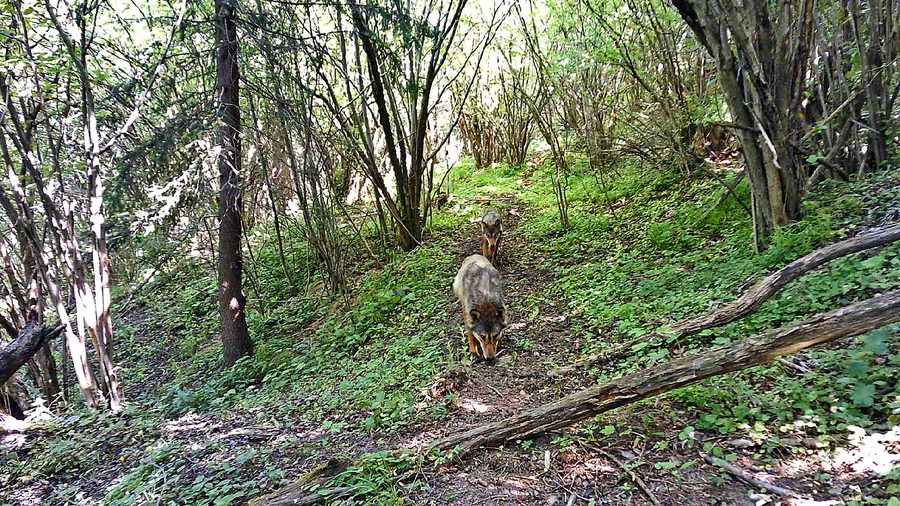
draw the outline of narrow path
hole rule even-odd
[[[504,282],[504,295],[511,326],[505,331],[500,354],[495,365],[477,359],[470,370],[471,382],[459,392],[461,400],[465,395],[487,406],[487,410],[479,413],[477,424],[493,420],[554,399],[583,385],[585,380],[575,375],[558,380],[551,380],[547,374],[554,365],[568,363],[579,355],[580,343],[573,331],[578,322],[573,320],[566,301],[561,299],[557,289],[555,274],[544,266],[545,262],[526,239],[516,231],[520,220],[528,218],[529,211],[522,203],[513,202],[514,214],[504,213],[504,232],[500,247],[500,260],[498,267]],[[461,237],[457,265],[467,256],[481,251],[481,233],[474,223]],[[453,321],[458,329],[462,326],[462,316],[454,305]]]
[[[729,484],[717,487],[709,478],[716,471],[695,465],[680,473],[676,480],[668,471],[651,467],[654,461],[685,462],[697,457],[693,449],[678,449],[676,444],[658,449],[637,435],[653,430],[667,440],[677,441],[677,429],[671,423],[671,412],[631,406],[614,417],[627,422],[621,430],[636,430],[633,436],[611,437],[618,448],[607,447],[603,450],[583,445],[583,439],[554,433],[531,441],[512,442],[496,449],[481,449],[471,454],[462,462],[441,468],[437,475],[423,478],[424,488],[407,492],[406,497],[412,504],[441,506],[546,505],[651,505],[651,499],[630,480],[620,463],[642,466],[637,473],[662,504],[708,504],[711,499],[734,505],[753,504],[744,488]],[[559,398],[587,386],[591,381],[582,371],[554,379],[547,374],[555,366],[569,363],[580,355],[581,339],[577,331],[583,322],[574,317],[557,287],[556,273],[546,267],[546,262],[524,235],[517,232],[520,221],[529,219],[530,211],[526,206],[507,197],[510,207],[504,210],[504,234],[501,244],[499,269],[504,281],[504,295],[511,322],[495,364],[477,360],[469,365],[459,365],[444,376],[454,378],[456,406],[444,421],[417,439],[428,440],[510,416]],[[472,224],[458,238],[457,265],[467,256],[480,251],[481,237],[477,224]],[[466,349],[461,332],[462,319],[455,298],[448,315],[452,344]],[[618,463],[608,457],[615,453]]]
[[[579,374],[552,380],[547,374],[554,366],[571,362],[580,352],[580,341],[573,330],[579,322],[573,320],[565,300],[560,299],[556,285],[555,273],[545,267],[545,262],[524,236],[517,231],[520,221],[528,219],[530,210],[520,202],[506,200],[512,204],[502,211],[504,228],[498,267],[504,282],[504,296],[511,324],[505,333],[496,362],[491,364],[477,358],[471,365],[462,367],[466,381],[460,383],[456,392],[458,409],[452,412],[438,430],[438,435],[448,434],[487,422],[494,421],[559,398],[585,385],[588,380]],[[528,450],[532,443],[524,442],[517,445],[509,445],[502,450],[479,450],[459,466],[446,468],[430,484],[429,489],[411,494],[408,498],[415,504],[443,505],[546,504],[555,497],[553,487],[540,477],[546,474],[544,455]],[[476,223],[463,231],[458,241],[456,266],[467,256],[481,251],[481,233]],[[456,345],[464,347],[461,331],[463,321],[456,303],[451,306],[449,320]]]

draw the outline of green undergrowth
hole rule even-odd
[[[193,284],[185,279],[173,328],[180,328],[180,322],[194,318],[194,324],[210,331],[180,338],[179,345],[183,360],[190,356],[176,379],[156,400],[156,406],[170,416],[265,408],[265,416],[278,421],[299,418],[318,421],[333,433],[348,427],[393,429],[416,421],[416,407],[422,387],[444,370],[454,350],[448,350],[446,335],[458,333],[444,321],[450,301],[450,282],[455,258],[447,253],[456,238],[435,238],[405,257],[400,257],[380,270],[371,270],[356,277],[347,298],[313,300],[298,296],[269,310],[265,315],[248,311],[248,322],[256,345],[255,356],[226,371],[217,371],[221,355],[214,314],[195,314],[194,305],[214,303],[207,279],[200,278]],[[459,217],[436,219],[435,230],[458,226]]]
[[[886,172],[849,184],[826,181],[805,201],[804,219],[776,233],[765,253],[753,251],[750,217],[733,196],[707,214],[731,174],[662,172],[623,166],[596,177],[576,153],[568,183],[570,230],[560,232],[549,161],[512,168],[501,165],[477,170],[469,159],[457,165],[448,179],[452,198],[433,213],[424,245],[409,254],[397,254],[381,269],[365,264],[354,271],[346,297],[326,298],[305,295],[305,287],[323,283],[321,278],[306,274],[304,246],[288,245],[289,270],[298,273],[292,284],[285,283],[277,251],[271,240],[260,240],[245,287],[249,297],[248,318],[256,355],[222,371],[215,275],[208,264],[190,261],[163,275],[137,298],[139,309],[116,322],[123,382],[133,392],[132,405],[122,418],[70,409],[66,417],[41,426],[46,435],[33,441],[27,451],[0,456],[0,482],[27,484],[37,479],[51,484],[53,504],[84,504],[79,478],[107,484],[91,495],[109,504],[161,503],[222,505],[240,502],[284,484],[298,459],[318,456],[345,438],[368,434],[376,439],[449,416],[445,401],[427,401],[423,393],[439,375],[463,361],[465,348],[456,320],[450,284],[469,231],[486,204],[519,212],[518,245],[532,249],[557,282],[546,292],[517,295],[530,306],[552,297],[568,304],[575,339],[582,355],[592,353],[729,302],[764,275],[819,247],[891,218],[900,206],[900,173]],[[855,427],[881,433],[900,422],[900,337],[895,326],[792,356],[793,366],[778,363],[716,378],[664,395],[663,401],[691,412],[690,418],[671,416],[689,444],[691,431],[755,439],[760,459],[785,453],[784,438],[815,437],[833,446]],[[900,246],[894,245],[835,260],[789,285],[751,316],[721,328],[659,346],[638,346],[624,362],[590,372],[599,382],[795,321],[900,287]],[[395,478],[415,464],[408,455],[381,452],[340,474],[329,486],[352,486],[357,504],[394,504],[403,500]],[[632,427],[613,413],[553,442],[563,450],[576,437],[612,444],[618,435],[631,434]],[[265,444],[219,437],[232,426],[279,426],[286,434]],[[178,428],[192,424],[221,425],[217,430],[195,429],[202,437]],[[749,204],[749,190],[745,181],[736,187],[737,199]],[[512,308],[524,322],[541,315],[526,308]],[[104,474],[104,462],[121,461],[119,475]],[[897,481],[886,477],[883,489],[897,490]],[[713,444],[705,450],[720,456],[722,449]],[[654,438],[658,449],[670,443]],[[301,440],[297,433],[318,434]]]
[[[561,233],[551,186],[551,166],[542,166],[522,197],[531,207],[531,215],[519,226],[557,274],[556,296],[569,301],[571,312],[583,322],[579,327],[583,353],[588,354],[643,335],[678,320],[722,306],[768,273],[817,248],[886,222],[900,206],[900,172],[885,172],[851,183],[825,182],[805,200],[804,219],[775,233],[768,249],[759,254],[753,250],[749,215],[732,196],[707,216],[703,216],[723,190],[718,178],[700,170],[692,175],[624,170],[603,187],[577,162],[569,179],[570,230]],[[856,339],[842,341],[827,348],[801,352],[797,358],[808,373],[784,366],[760,367],[717,378],[667,394],[668,399],[679,402],[697,413],[696,428],[719,433],[744,433],[777,448],[781,438],[846,436],[852,426],[882,433],[900,422],[900,337],[895,326]],[[895,244],[838,259],[791,283],[754,314],[732,324],[661,346],[637,345],[628,359],[607,369],[592,371],[603,381],[685,354],[691,354],[828,311],[900,287],[900,245]],[[749,204],[749,189],[745,181],[737,187],[738,198]]]

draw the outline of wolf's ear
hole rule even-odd
[[[505,319],[506,315],[506,313],[505,308],[499,308],[496,312],[496,318],[501,321]]]
[[[475,320],[479,320],[481,319],[481,315],[480,311],[476,309],[472,309],[469,314],[472,319]]]

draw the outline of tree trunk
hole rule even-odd
[[[236,21],[236,2],[232,0],[215,0],[215,30],[217,42],[217,83],[222,121],[219,131],[221,150],[219,157],[220,186],[219,209],[219,299],[225,367],[230,367],[241,358],[252,354],[253,348],[245,318],[246,298],[242,291],[242,270],[241,237],[242,232],[240,182],[239,175],[241,164],[238,52]]]
[[[89,172],[92,252],[95,288],[94,289],[94,305],[96,329],[98,338],[96,343],[100,364],[101,376],[106,387],[111,411],[118,412],[123,409],[123,399],[113,359],[113,339],[112,320],[110,310],[111,303],[110,282],[110,265],[106,241],[105,218],[103,199],[104,189],[100,166],[99,149],[99,140],[93,140],[92,145],[97,146],[92,154],[92,160],[89,164]]]
[[[812,0],[795,0],[780,4],[780,12],[759,0],[746,0],[741,8],[729,0],[707,2],[696,0],[673,0],[673,4],[716,62],[720,82],[733,120],[742,127],[735,131],[742,148],[752,191],[755,247],[762,250],[774,228],[787,225],[800,217],[800,195],[808,174],[804,161],[790,139],[800,131],[805,72],[809,62],[812,27]]]
[[[51,330],[35,322],[28,322],[16,339],[4,348],[0,354],[0,384],[3,384],[47,342],[61,334],[65,327],[61,325]]]
[[[697,383],[705,379],[763,364],[781,356],[840,338],[855,336],[900,321],[900,291],[895,291],[817,316],[800,323],[768,331],[753,337],[695,355],[685,357],[627,376],[593,386],[559,400],[497,422],[489,423],[435,442],[432,446],[443,451],[457,450],[456,455],[465,455],[481,446],[497,444],[514,439],[525,440],[547,432],[563,428],[605,412],[678,388]]]

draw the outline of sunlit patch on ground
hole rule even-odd
[[[617,471],[604,460],[596,458],[592,458],[584,461],[584,468],[589,471],[594,472],[609,473]]]
[[[429,432],[423,432],[404,442],[400,446],[401,449],[410,449],[422,447],[427,445],[436,439],[436,434]]]
[[[481,401],[474,399],[464,398],[459,401],[459,404],[462,409],[469,412],[481,413],[485,413],[492,410],[492,406],[482,403]]]
[[[841,503],[838,501],[830,500],[820,501],[812,499],[802,498],[795,498],[788,501],[789,506],[831,506],[836,505]]]
[[[838,475],[842,479],[851,478],[853,474],[861,474],[874,473],[878,475],[884,475],[890,472],[895,466],[900,465],[900,426],[895,426],[890,432],[866,434],[865,430],[857,427],[849,427],[852,433],[850,437],[851,448],[839,448],[831,461],[832,470],[839,471],[844,470]]]
[[[808,475],[813,468],[816,467],[817,461],[813,456],[805,455],[800,457],[783,462],[776,466],[778,473],[785,476],[794,476],[799,477]]]
[[[221,424],[214,423],[211,419],[204,419],[198,415],[191,413],[169,422],[163,426],[163,433],[172,433],[191,432],[212,430],[221,426]]]

